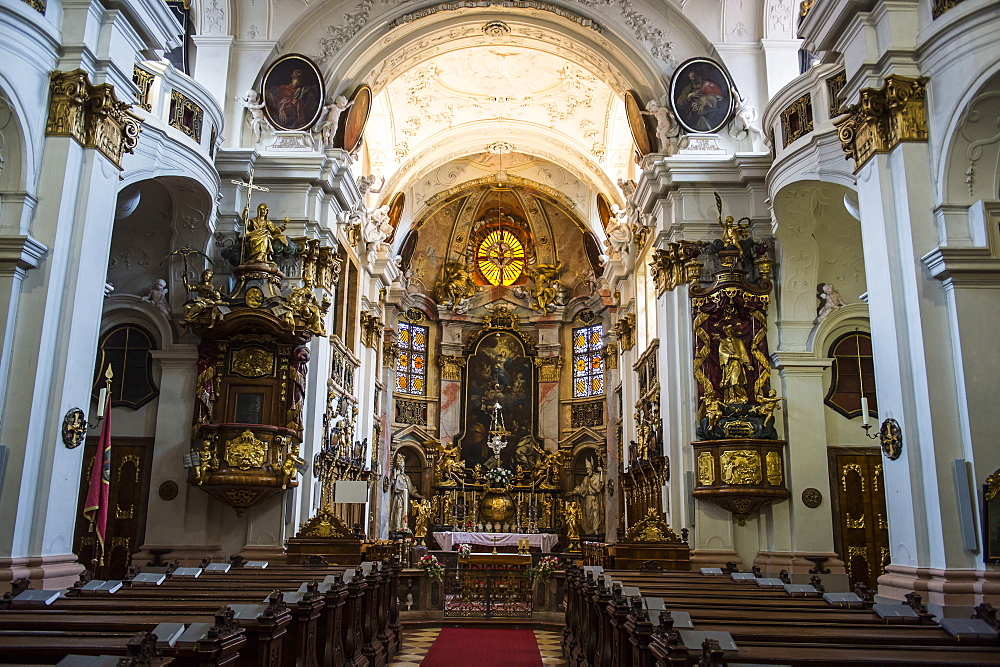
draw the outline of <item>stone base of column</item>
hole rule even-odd
[[[890,564],[886,569],[886,573],[878,578],[878,596],[889,601],[904,601],[906,593],[915,592],[920,595],[929,612],[940,617],[969,617],[974,607],[986,601],[995,607],[1000,605],[1000,570],[949,570],[929,568],[920,568]]]
[[[6,584],[16,579],[25,578],[31,580],[31,588],[38,590],[48,589],[53,590],[71,587],[78,579],[80,573],[84,570],[84,566],[77,562],[76,554],[67,554],[38,557],[12,558],[0,558],[0,582],[6,590]]]
[[[277,564],[283,564],[287,562],[287,556],[283,546],[273,545],[247,545],[238,553],[246,560],[262,560]]]
[[[143,544],[139,552],[133,555],[132,563],[138,565],[145,565],[154,560],[154,552],[160,552],[162,560],[166,562],[177,560],[182,567],[194,567],[199,565],[205,557],[210,557],[214,563],[227,562],[227,557],[219,545],[167,545]],[[162,553],[166,550],[170,551],[166,553]]]
[[[794,583],[808,583],[812,576],[819,576],[826,592],[849,592],[850,586],[844,563],[836,553],[822,552],[793,552],[759,551],[752,565],[759,567],[765,575],[776,577],[783,570],[788,572]],[[826,574],[818,570],[817,561],[822,563],[822,570],[830,570]]]
[[[691,551],[691,563],[692,571],[696,572],[701,568],[720,568],[725,566],[727,562],[734,562],[743,570],[743,560],[735,550],[723,550],[697,549]]]

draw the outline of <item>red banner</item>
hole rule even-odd
[[[85,518],[90,521],[100,544],[101,561],[103,561],[104,546],[109,505],[109,490],[111,459],[111,396],[109,391],[105,408],[100,437],[93,466],[91,471],[87,497],[83,513]]]

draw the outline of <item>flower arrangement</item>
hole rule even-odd
[[[532,570],[537,580],[544,582],[548,580],[552,573],[562,568],[561,559],[555,556],[547,556],[540,559],[538,563]]]
[[[468,558],[472,553],[472,546],[469,544],[463,544],[459,546],[458,551],[459,557],[463,559]]]
[[[420,558],[415,566],[422,570],[427,577],[441,581],[443,577],[444,569],[443,565],[437,559],[435,556],[428,554]]]
[[[487,471],[484,477],[494,485],[499,486],[504,486],[509,484],[513,478],[513,472],[507,469],[501,467],[497,467]]]

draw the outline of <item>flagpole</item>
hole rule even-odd
[[[110,363],[105,370],[105,385],[100,391],[97,417],[101,424],[101,431],[91,471],[87,497],[83,514],[90,523],[89,532],[96,532],[95,547],[99,566],[104,566],[104,544],[106,532],[109,501],[110,467],[111,462],[110,439],[111,420],[110,410],[112,401],[111,388],[113,374]]]

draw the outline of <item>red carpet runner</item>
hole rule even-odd
[[[542,667],[542,661],[533,630],[503,629],[456,628],[443,628],[421,663],[422,667]]]

